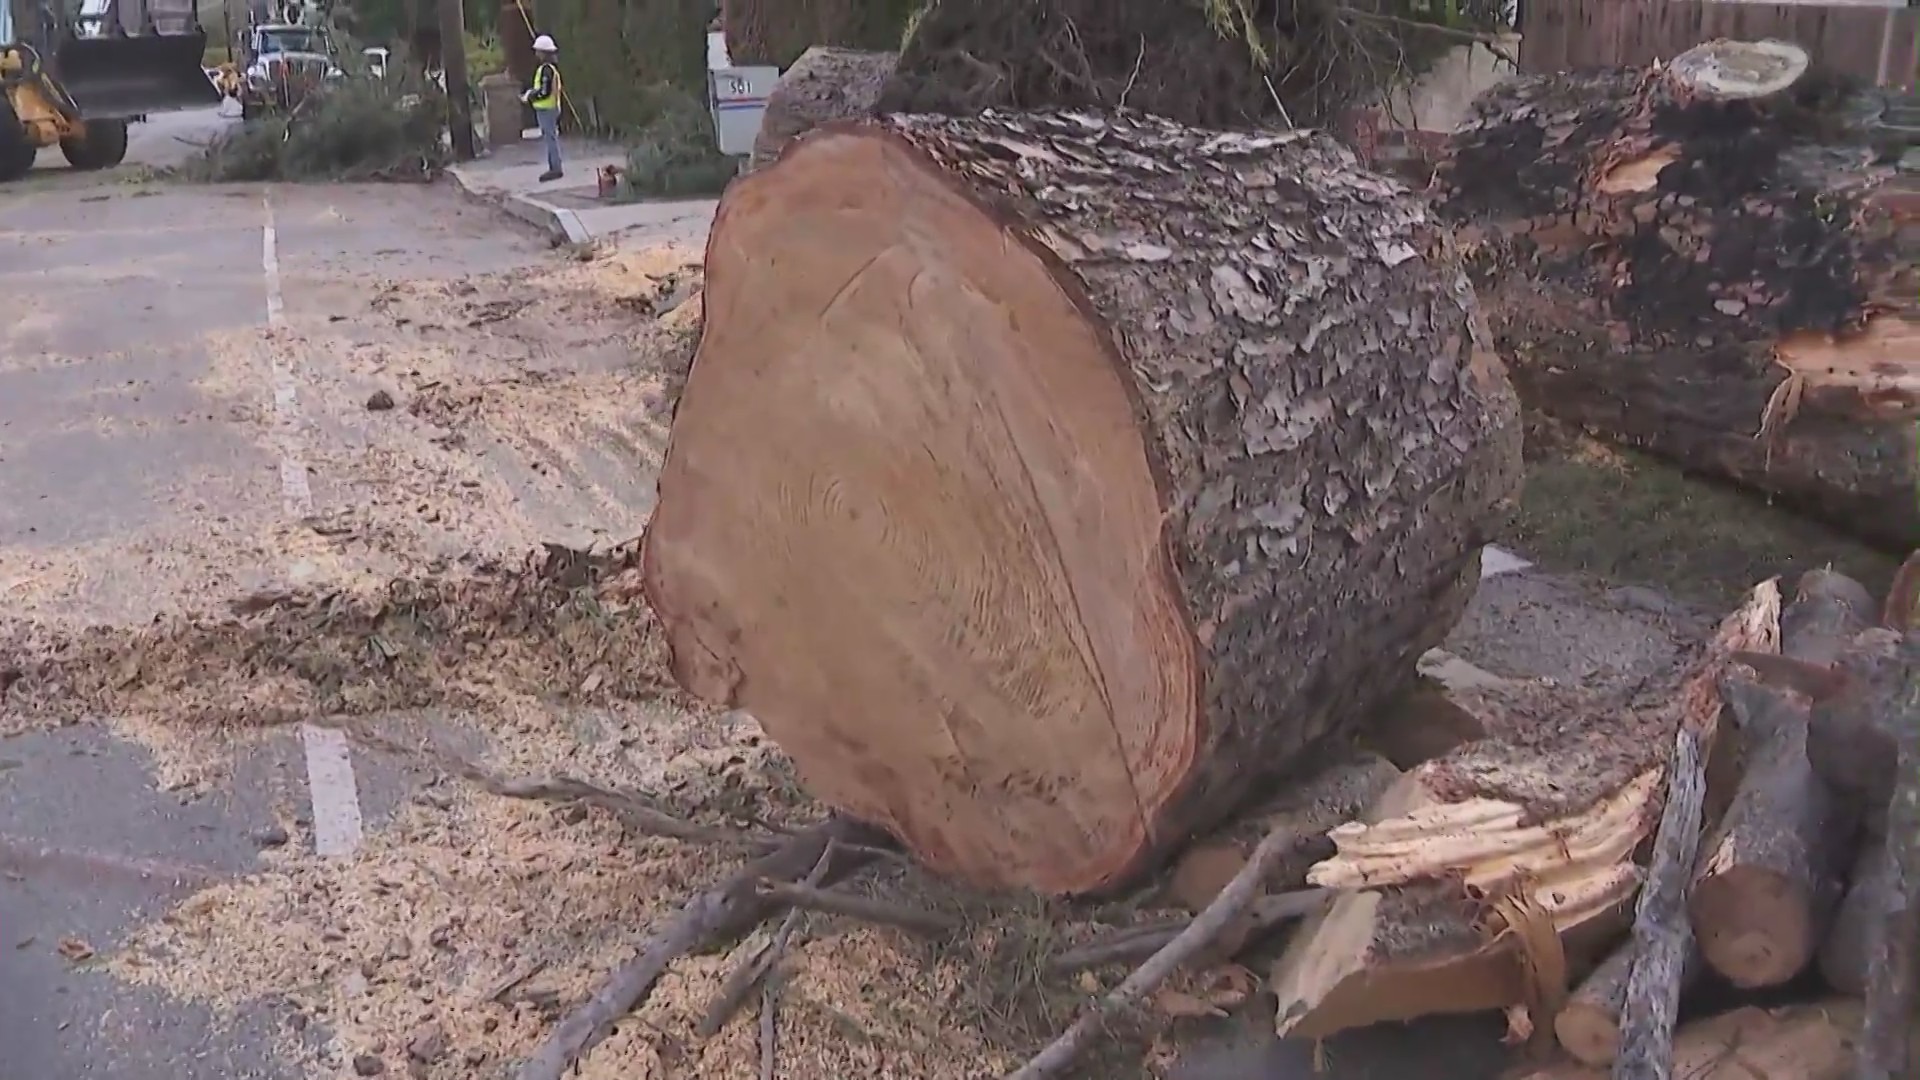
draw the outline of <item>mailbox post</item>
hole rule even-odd
[[[708,35],[708,64],[709,104],[719,151],[725,155],[744,158],[750,155],[762,121],[768,97],[779,81],[780,71],[776,66],[734,66],[726,50],[723,35],[714,31]]]

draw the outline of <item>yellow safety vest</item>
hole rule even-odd
[[[543,63],[535,70],[534,85],[538,89],[542,84],[544,76],[550,75],[550,81],[547,85],[547,94],[532,97],[529,104],[536,110],[555,110],[560,107],[561,89],[561,77],[557,65],[550,63]]]

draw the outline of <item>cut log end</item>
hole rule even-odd
[[[734,697],[734,670],[782,684],[758,689],[801,719],[775,732],[818,793],[854,815],[898,827],[938,862],[1000,869],[1005,879],[1072,891],[1121,876],[1144,844],[1143,831],[1192,758],[1199,721],[1193,638],[1159,538],[1162,520],[1145,448],[1107,336],[1051,264],[906,144],[876,129],[823,130],[791,149],[779,169],[746,180],[715,228],[726,249],[709,253],[708,310],[740,314],[710,322],[674,428],[674,457],[689,476],[712,472],[726,514],[704,514],[696,498],[662,502],[653,535],[669,538],[679,580],[699,583],[698,601],[677,585],[655,601],[667,611],[678,677],[705,697]],[[941,765],[963,766],[961,743],[983,733],[947,728],[949,717],[1048,715],[1044,730],[999,723],[985,752],[1019,771],[977,780],[971,799]],[[736,634],[722,612],[754,611],[755,633]],[[718,408],[725,420],[688,422]]]
[[[1257,135],[1195,131],[1146,114],[992,113],[966,117],[890,116],[824,125],[793,143],[776,164],[728,188],[709,236],[704,331],[677,410],[646,541],[643,580],[685,687],[751,711],[792,759],[809,793],[844,814],[888,828],[928,867],[973,885],[1106,895],[1134,884],[1190,840],[1238,812],[1258,786],[1344,736],[1415,677],[1416,658],[1443,638],[1477,583],[1475,553],[1518,479],[1517,411],[1447,237],[1410,192],[1363,172],[1345,148],[1315,132]]]
[[[1701,950],[1713,968],[1738,987],[1757,988],[1783,984],[1803,970],[1817,948],[1825,924],[1817,919],[1824,911],[1821,897],[1809,895],[1805,882],[1763,869],[1742,867],[1706,879],[1695,885],[1691,906]]]
[[[1743,41],[1720,39],[1696,46],[1675,57],[1668,67],[1668,77],[1683,85],[1696,94],[1722,100],[1748,100],[1766,97],[1789,89],[1807,72],[1809,56],[1800,46],[1777,40]]]

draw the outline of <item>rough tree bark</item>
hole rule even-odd
[[[1893,853],[1882,837],[1869,835],[1860,842],[1847,881],[1847,890],[1818,956],[1821,975],[1836,991],[1857,996],[1865,996],[1883,911],[1888,907],[1895,885]]]
[[[752,151],[749,167],[755,171],[775,161],[788,144],[800,135],[829,121],[874,116],[883,85],[893,71],[898,55],[891,52],[869,52],[816,46],[808,50],[786,71],[771,94]]]
[[[1749,989],[1777,985],[1792,979],[1812,960],[1840,894],[1839,873],[1854,822],[1813,770],[1807,756],[1807,709],[1787,695],[1748,679],[1731,680],[1724,689],[1745,746],[1745,772],[1723,823],[1704,849],[1687,903],[1705,960],[1735,986]]]
[[[1884,607],[1882,625],[1857,633],[1825,666],[1807,658],[1754,659],[1762,674],[1807,694],[1811,700],[1808,754],[1817,773],[1863,815],[1867,844],[1880,846],[1884,865],[1875,865],[1870,853],[1856,860],[1856,877],[1846,905],[1852,911],[1838,931],[1852,937],[1865,1001],[1854,1080],[1889,1080],[1910,1075],[1916,1053],[1912,1036],[1915,1005],[1920,1002],[1920,903],[1916,903],[1916,882],[1920,882],[1920,629],[1915,626],[1916,594],[1920,592],[1920,551],[1903,565]]]
[[[1602,435],[1780,498],[1870,539],[1906,548],[1920,545],[1920,503],[1914,499],[1915,427],[1920,405],[1920,230],[1909,228],[1920,200],[1896,190],[1861,130],[1849,128],[1816,79],[1760,97],[1727,97],[1680,67],[1662,70],[1520,78],[1489,93],[1453,137],[1440,177],[1445,212],[1466,222],[1482,299],[1524,403]]]
[[[1118,888],[1239,807],[1250,789],[1401,690],[1459,615],[1478,578],[1478,547],[1518,481],[1517,409],[1444,230],[1401,186],[1359,170],[1348,152],[1320,134],[1250,135],[1196,131],[1140,114],[991,114],[977,118],[897,117],[822,127],[726,193],[708,243],[705,331],[676,414],[645,549],[645,584],[671,644],[675,675],[695,694],[748,708],[793,758],[811,792],[852,816],[887,826],[932,867],[977,882],[1075,894]]]

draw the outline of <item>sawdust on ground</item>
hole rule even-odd
[[[648,930],[745,860],[738,849],[632,836],[609,812],[496,797],[451,777],[429,783],[350,859],[308,855],[306,822],[286,821],[291,840],[261,873],[201,890],[137,931],[103,963],[113,975],[207,1005],[225,1018],[266,1005],[276,1015],[282,1050],[321,1076],[341,1075],[371,1056],[385,1072],[430,1079],[503,1076],[611,972],[641,949]],[[1046,990],[1033,983],[1036,958],[1093,928],[1004,906],[978,909],[955,940],[929,944],[897,931],[826,916],[806,916],[775,981],[779,1077],[861,1076],[959,1080],[999,1074],[1016,1065],[1090,987],[1090,975]],[[671,810],[711,820],[720,805],[790,822],[818,814],[799,793],[786,762],[744,714],[702,715],[622,706],[598,715],[604,737],[586,743],[552,707],[515,710],[494,719],[493,768],[587,775],[599,783],[652,793]],[[711,1040],[696,1030],[740,956],[766,936],[765,926],[734,947],[685,958],[580,1066],[582,1080],[757,1076],[760,1051],[757,995]],[[883,868],[860,888],[919,906],[963,909],[971,900],[903,865]],[[1042,927],[1030,941],[1002,940],[1029,927]]]
[[[101,621],[138,622],[151,613],[203,610],[295,571],[302,581],[342,588],[369,587],[435,559],[508,558],[549,540],[580,546],[636,536],[651,507],[653,478],[664,446],[666,409],[691,355],[699,321],[700,252],[682,245],[598,252],[509,272],[440,280],[385,281],[362,275],[309,282],[279,327],[218,330],[182,347],[205,351],[207,362],[181,419],[219,419],[272,463],[293,435],[321,512],[302,521],[286,520],[274,471],[256,468],[177,478],[178,497],[157,517],[105,541],[63,548],[0,547],[0,592],[10,616],[74,628]],[[265,388],[266,358],[290,376],[300,409],[299,431],[286,431],[271,405],[281,388]]]

